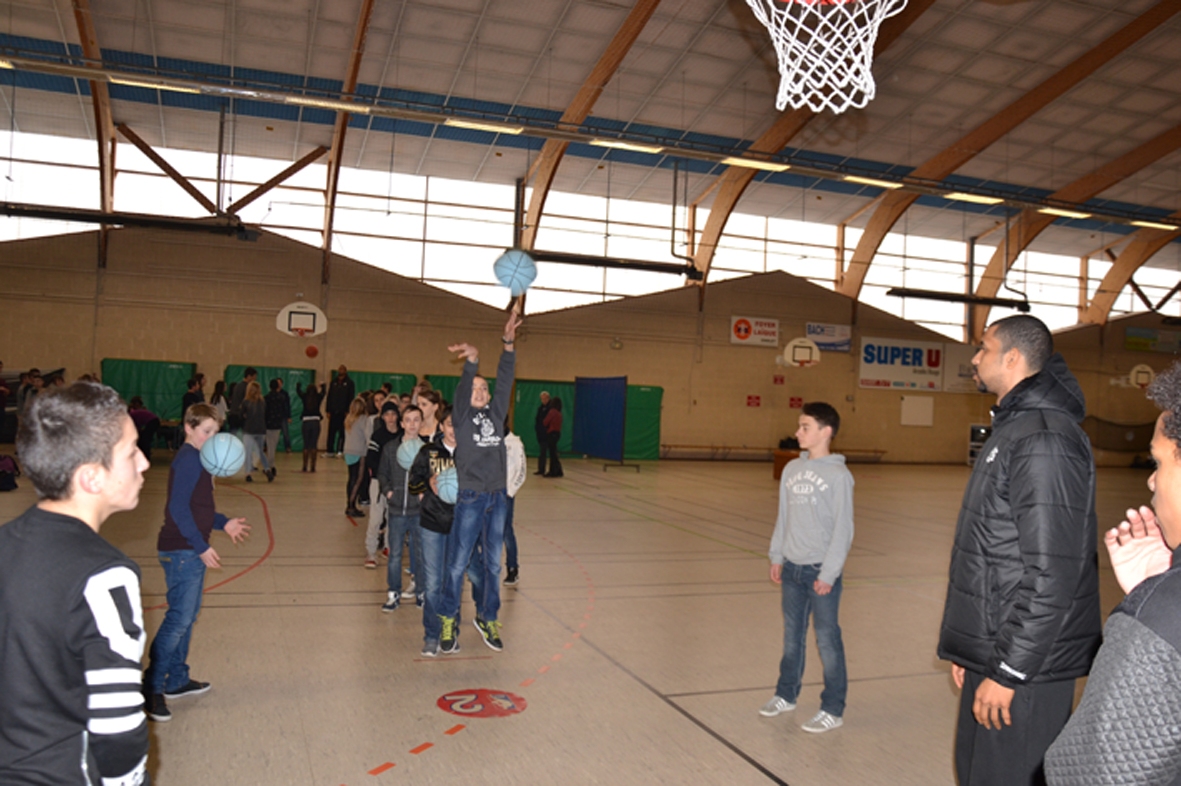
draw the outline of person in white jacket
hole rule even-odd
[[[506,423],[506,435],[505,439],[506,455],[507,483],[506,517],[504,538],[506,558],[506,574],[504,586],[517,586],[519,575],[519,567],[517,543],[513,527],[515,495],[523,484],[528,474],[526,457],[523,442],[519,437],[509,431]]]

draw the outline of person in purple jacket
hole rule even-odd
[[[206,568],[220,568],[220,555],[208,542],[213,529],[223,530],[235,544],[245,539],[251,531],[244,518],[229,518],[215,510],[212,477],[200,463],[200,449],[208,439],[219,432],[221,423],[214,406],[202,403],[191,405],[184,415],[185,442],[177,453],[171,466],[164,524],[158,536],[158,556],[165,573],[168,609],[150,647],[149,664],[144,676],[144,690],[147,716],[154,721],[163,722],[172,719],[165,700],[203,694],[211,688],[209,683],[191,679],[187,659],[192,632],[201,604]]]

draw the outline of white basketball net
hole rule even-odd
[[[793,108],[807,107],[817,113],[828,107],[839,114],[849,107],[862,108],[874,97],[876,88],[871,69],[873,52],[880,25],[887,18],[905,9],[905,0],[746,0],[759,20],[769,31],[778,56],[778,66],[781,77],[776,106],[781,111],[790,103]]]

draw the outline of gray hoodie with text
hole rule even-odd
[[[839,578],[853,539],[853,478],[846,467],[844,455],[832,454],[812,460],[805,452],[783,469],[778,515],[769,553],[771,563],[782,564],[789,561],[799,565],[821,565],[819,580],[831,586]]]

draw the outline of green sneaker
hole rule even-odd
[[[503,644],[499,636],[500,623],[495,620],[486,622],[477,617],[473,622],[481,634],[486,645],[493,650],[498,652],[503,650]]]
[[[440,643],[440,651],[444,654],[451,654],[459,652],[458,633],[455,618],[439,615],[442,627]]]

